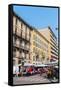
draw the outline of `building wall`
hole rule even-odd
[[[58,48],[57,39],[55,35],[49,27],[47,28],[46,28],[39,30],[42,35],[49,41],[49,57],[50,61],[57,60],[58,60]]]
[[[50,41],[50,32],[48,27],[45,28],[39,29],[38,30],[48,41]]]
[[[51,61],[53,59],[54,60],[58,60],[58,49],[57,38],[53,35],[51,31],[50,32],[50,41],[51,45],[50,43],[51,48],[50,46],[51,50]]]
[[[22,64],[23,61],[24,63],[27,62],[31,63],[31,59],[30,56],[31,58],[30,53],[30,48],[31,42],[30,44],[31,38],[31,28],[30,28],[24,23],[22,23],[24,22],[20,20],[17,16],[13,15],[13,63],[17,65],[18,64]]]
[[[34,30],[33,29],[32,36],[32,42],[31,47],[32,51],[31,49],[32,55],[32,63],[35,64],[40,64],[47,63],[49,54],[48,47],[49,49],[48,45],[49,47],[49,43],[38,31]]]
[[[56,37],[49,27],[41,29],[42,30],[37,30],[34,28],[30,28],[30,26],[23,22],[24,21],[20,19],[15,15],[13,15],[13,63],[16,64],[22,64],[22,62],[27,63],[34,64],[38,65],[36,64],[43,64],[43,63],[45,64],[53,60],[57,60],[58,58],[58,50],[57,39]]]

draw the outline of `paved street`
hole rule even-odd
[[[31,76],[23,77],[14,77],[13,79],[13,83],[14,85],[21,84],[27,84],[40,83],[50,83],[51,81],[44,77],[39,75],[40,74]],[[56,81],[57,80],[53,81],[56,82]]]

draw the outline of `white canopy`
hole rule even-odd
[[[25,63],[24,66],[34,66],[34,65],[29,63]]]
[[[36,67],[46,67],[48,65],[42,64],[38,65],[33,65]]]
[[[58,61],[53,61],[55,62],[50,62],[45,65],[51,66],[55,66],[58,65]]]

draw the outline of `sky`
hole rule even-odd
[[[30,25],[36,28],[36,29],[40,29],[45,28],[49,26],[50,26],[55,35],[58,37],[58,30],[55,29],[58,28],[58,8],[54,8],[48,7],[50,8],[46,7],[38,7],[24,6],[20,6],[14,5],[13,8],[14,12],[19,16],[22,17],[23,21],[24,20]]]

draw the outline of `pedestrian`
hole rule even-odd
[[[19,68],[20,67],[16,66],[16,71],[15,69],[16,75],[17,78],[19,73]]]
[[[20,71],[21,72],[21,76],[23,76],[24,67],[22,65]]]
[[[13,66],[13,75],[14,77],[16,73],[15,70],[15,66]]]
[[[47,76],[50,80],[52,73],[50,68],[49,68],[47,74]]]

